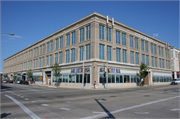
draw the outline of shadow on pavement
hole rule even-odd
[[[1,89],[6,89],[11,90],[11,87],[7,86],[1,85]]]
[[[9,115],[11,115],[11,113],[2,113],[1,116],[1,118],[4,118],[8,116]]]

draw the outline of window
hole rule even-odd
[[[45,43],[43,46],[43,54],[45,54]]]
[[[44,57],[42,57],[42,68],[44,65]]]
[[[81,28],[80,31],[80,42],[83,42],[84,40],[84,28]]]
[[[63,48],[63,37],[61,37],[60,40],[60,49]]]
[[[153,53],[153,44],[151,42],[151,53]]]
[[[66,63],[69,63],[69,50],[66,50]]]
[[[144,51],[144,40],[141,40],[141,50]]]
[[[49,65],[49,56],[46,56],[46,65]]]
[[[122,45],[126,46],[126,34],[124,33],[122,33]]]
[[[99,26],[99,39],[104,40],[104,26],[100,25]]]
[[[153,68],[154,66],[154,57],[152,55],[151,60],[151,64]]]
[[[164,68],[164,59],[162,59],[162,68]]]
[[[99,59],[103,59],[104,61],[104,45],[100,44],[99,47]]]
[[[154,45],[154,54],[158,53],[156,51],[156,45]]]
[[[159,56],[161,56],[161,48],[162,47],[158,46],[159,52]]]
[[[76,31],[72,32],[72,45],[75,44],[75,32]]]
[[[146,40],[145,43],[146,52],[148,52],[148,42]]]
[[[42,55],[42,46],[40,46],[40,55]]]
[[[51,46],[50,52],[54,51],[53,50],[53,41],[51,41],[51,45],[50,48]]]
[[[165,49],[166,58],[169,58],[169,50],[167,49]]]
[[[161,58],[159,58],[159,66],[161,69]]]
[[[38,66],[38,59],[36,59],[36,69]]]
[[[67,34],[66,39],[66,46],[69,46],[70,44],[70,34]]]
[[[75,60],[75,48],[71,49],[71,62],[74,62]]]
[[[87,45],[86,46],[86,60],[91,59],[91,45],[89,44]]]
[[[127,63],[127,50],[123,49],[123,62],[126,63]]]
[[[161,47],[161,56],[163,56],[163,47]]]
[[[138,38],[135,38],[135,49],[138,49]]]
[[[47,54],[49,51],[49,41],[47,44]]]
[[[139,64],[139,53],[137,53],[135,54],[136,60],[136,64]]]
[[[92,39],[91,38],[91,26],[89,25],[90,26],[86,26],[86,40]]]
[[[36,47],[34,50],[34,58],[36,55]]]
[[[62,64],[62,52],[59,52],[59,64]]]
[[[80,49],[80,60],[81,62],[84,58],[84,52],[83,54],[84,50],[84,46],[81,46]]]
[[[107,46],[107,60],[111,60],[111,46]]]
[[[116,43],[119,44],[120,44],[120,32],[118,31],[116,31]]]
[[[130,36],[130,47],[133,48],[133,36]]]
[[[157,67],[157,57],[155,57],[155,67]]]
[[[50,67],[52,64],[52,55],[50,55]]]
[[[121,62],[121,49],[120,48],[116,48],[116,60],[117,62]]]
[[[150,56],[146,55],[146,65],[149,66],[149,57]]]
[[[33,61],[33,68],[35,68],[35,58]]]
[[[107,28],[107,41],[110,41],[111,43],[111,28]]]
[[[59,39],[56,39],[56,51],[59,47]]]
[[[58,63],[58,53],[55,53],[55,63]]]
[[[131,64],[134,64],[134,52],[131,51],[130,54],[131,60]]]
[[[146,64],[145,63],[145,56],[146,55],[142,54],[142,63]]]
[[[37,52],[36,55],[37,57],[39,54],[38,50],[39,51],[37,46],[36,51]]]

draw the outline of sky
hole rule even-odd
[[[164,42],[166,42],[175,47],[180,48],[179,39],[179,5],[180,5],[178,1],[116,1],[0,1],[1,9],[1,16],[0,33],[15,33],[14,37],[8,34],[1,34],[0,37],[0,72],[3,72],[3,60],[12,55],[23,49],[47,36],[68,25],[94,12],[96,12],[105,16],[109,15],[109,18],[113,18],[117,21],[126,25],[158,39]]]

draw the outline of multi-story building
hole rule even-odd
[[[179,55],[178,54],[180,53],[180,49],[179,49],[175,47],[171,47],[171,59],[172,65],[171,63],[172,71],[172,78],[175,79],[180,78],[179,62]]]
[[[148,73],[148,78],[146,78],[145,83],[147,85],[166,84],[170,82],[172,74],[172,70],[170,66],[170,52],[170,48],[171,46],[166,43],[148,35],[114,20],[114,17],[112,19],[97,13],[93,13],[57,31],[44,38],[22,50],[9,57],[4,59],[4,63],[3,72],[9,74],[16,72],[23,77],[24,80],[26,80],[26,75],[29,69],[32,69],[34,78],[37,84],[38,83],[49,84],[49,81],[53,82],[54,79],[53,72],[50,66],[57,63],[61,66],[61,76],[57,78],[61,82],[59,86],[74,87],[78,87],[91,88],[95,80],[98,88],[104,88],[105,85],[108,88],[113,87],[136,86],[141,81],[136,75],[139,71],[139,67],[141,62],[147,64],[149,68]],[[105,68],[109,71],[106,79],[104,76]],[[83,65],[85,70],[85,74],[83,77]]]

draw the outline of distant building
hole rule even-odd
[[[170,66],[171,62],[171,54],[170,50],[171,46],[166,43],[144,33],[137,30],[112,19],[107,16],[102,15],[95,12],[57,31],[40,40],[20,51],[5,59],[4,58],[4,63],[3,72],[9,74],[9,76],[13,76],[13,72],[17,72],[23,80],[28,80],[26,75],[29,69],[32,69],[33,75],[33,80],[36,80],[36,84],[41,84],[45,85],[54,84],[53,82],[55,79],[53,72],[50,66],[57,63],[61,66],[61,72],[62,76],[58,77],[58,81],[61,82],[60,86],[65,87],[70,87],[81,88],[82,86],[85,88],[92,88],[94,81],[96,81],[98,88],[104,88],[104,85],[108,87],[108,88],[113,87],[133,87],[139,85],[140,79],[136,75],[139,71],[139,67],[141,62],[147,64],[149,68],[148,75],[145,80],[145,84],[148,85],[169,84],[171,80],[172,76],[172,70]],[[104,74],[106,67],[108,71],[105,78]],[[84,79],[83,76],[83,72],[85,72]],[[84,67],[85,70],[83,70],[83,63]]]
[[[171,63],[172,71],[172,78],[175,79],[180,78],[180,66],[179,68],[180,64],[179,66],[180,62],[179,59],[180,49],[179,49],[175,47],[171,47],[171,56],[172,54],[171,59],[171,61],[172,65]]]

